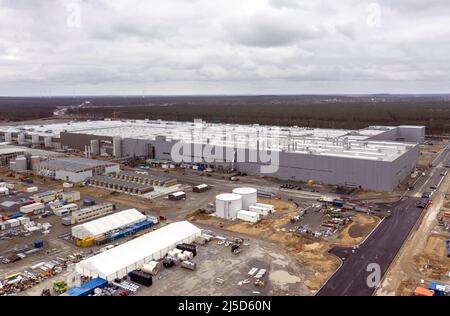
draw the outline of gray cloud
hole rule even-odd
[[[0,0],[0,95],[84,94],[145,93],[151,94],[208,93],[336,93],[391,92],[450,92],[450,20],[450,3],[445,0],[383,0],[373,1],[343,0],[338,2],[318,0],[168,0],[88,0]],[[80,10],[80,28],[70,24],[73,5],[77,5]]]

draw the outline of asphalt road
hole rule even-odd
[[[414,190],[408,192],[400,201],[390,204],[384,204],[382,208],[391,210],[391,217],[384,219],[361,246],[352,253],[352,248],[334,248],[330,252],[343,259],[343,265],[328,281],[316,295],[320,296],[371,296],[376,289],[367,285],[367,279],[371,277],[372,270],[367,271],[368,266],[371,262],[378,264],[380,268],[381,280],[419,218],[423,210],[415,206],[422,193],[426,191],[434,191],[429,187],[433,184],[441,184],[443,178],[442,173],[446,170],[445,166],[450,159],[450,153],[447,152],[439,164],[434,168],[428,170],[425,176],[421,176],[416,183]]]
[[[373,294],[375,288],[367,286],[367,280],[373,270],[367,271],[368,265],[372,263],[378,264],[380,268],[380,280],[405,241],[409,233],[420,216],[422,210],[416,207],[417,198],[406,197],[400,201],[390,205],[386,203],[385,207],[391,210],[392,216],[383,220],[363,244],[353,254],[351,248],[334,248],[331,252],[341,258],[343,258],[343,265],[322,288],[317,294],[319,296],[368,296]]]

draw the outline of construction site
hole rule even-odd
[[[429,143],[420,127],[372,127],[361,131],[313,130],[293,127],[279,132],[278,147],[281,153],[291,153],[300,157],[294,162],[308,168],[307,156],[341,161],[333,167],[334,180],[319,173],[296,174],[290,164],[283,173],[265,175],[234,161],[182,163],[170,159],[171,149],[177,138],[196,132],[195,125],[160,121],[96,122],[70,122],[65,124],[4,128],[8,148],[15,146],[15,151],[7,150],[0,176],[1,240],[0,295],[138,296],[155,295],[297,295],[372,294],[376,291],[356,282],[366,274],[363,258],[379,257],[386,272],[383,282],[388,280],[410,238],[421,218],[433,212],[442,199],[442,203],[435,215],[436,226],[424,243],[423,253],[417,252],[413,261],[427,276],[421,287],[428,289],[430,282],[447,282],[443,276],[448,268],[447,248],[449,208],[447,196],[441,194],[447,182],[448,143],[444,141]],[[376,182],[364,180],[356,167],[360,162],[363,169],[372,170],[371,163],[387,164],[396,170],[396,179],[391,178],[392,173],[378,174]],[[394,295],[413,295],[421,280],[396,282]],[[354,271],[355,281],[346,294],[340,292],[349,267]],[[390,246],[382,237],[386,229],[392,232]],[[244,132],[242,126],[232,126],[236,138]],[[261,133],[273,127],[245,126]],[[340,173],[346,168],[347,158],[352,180]],[[45,144],[45,134],[52,134],[52,143]],[[390,247],[389,254],[397,258],[379,256]],[[26,133],[36,133],[44,138],[28,137]],[[247,151],[258,141],[249,140]],[[155,139],[142,136],[151,131]],[[361,272],[355,271],[354,260]],[[164,139],[160,134],[168,129]],[[287,170],[292,176],[282,176]],[[401,212],[411,207],[407,215]],[[73,134],[80,143],[74,143]],[[270,147],[261,140],[261,146]]]

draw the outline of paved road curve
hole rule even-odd
[[[376,263],[380,265],[381,278],[387,270],[390,264],[405,241],[410,231],[413,227],[423,211],[415,206],[417,198],[406,197],[390,206],[385,205],[391,209],[392,216],[383,220],[365,242],[353,254],[350,248],[335,248],[331,252],[344,259],[343,265],[332,277],[317,294],[320,296],[367,296],[372,295],[375,289],[367,286],[367,278],[374,270],[367,271],[367,268],[370,263]]]

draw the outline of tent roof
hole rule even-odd
[[[77,237],[80,238],[77,234],[79,232],[87,236],[97,236],[110,231],[124,226],[133,224],[146,218],[142,213],[135,209],[129,209],[120,212],[97,219],[89,222],[78,225],[72,228],[72,234]]]
[[[166,248],[178,243],[187,238],[192,236],[201,234],[201,230],[197,227],[187,221],[183,221],[173,223],[139,237],[99,254],[84,260],[77,264],[77,271],[89,270],[94,274],[98,274],[99,276],[109,278],[119,271],[123,269],[155,254]]]

